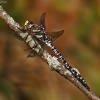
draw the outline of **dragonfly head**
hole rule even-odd
[[[34,27],[34,23],[28,20],[27,20],[24,25],[25,30],[31,30],[32,27]]]

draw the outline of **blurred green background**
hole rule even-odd
[[[7,1],[5,0],[6,2],[7,3],[3,3],[3,8],[23,27],[26,20],[30,20],[34,22],[34,23],[38,23],[40,17],[43,12],[46,12],[46,28],[48,32],[57,31],[64,29],[65,31],[63,35],[53,43],[56,48],[58,49],[68,62],[71,66],[76,68],[79,70],[81,74],[87,82],[93,92],[100,97],[100,27],[100,0],[11,0]],[[0,18],[0,100],[90,100],[82,93],[71,83],[57,73],[53,71],[50,71],[50,70],[47,64],[38,56],[31,58],[26,58],[30,51],[23,51],[29,47],[22,41],[19,41],[18,39],[13,36],[15,32],[8,27],[4,21]],[[55,54],[51,50],[47,48],[49,53],[53,55]]]

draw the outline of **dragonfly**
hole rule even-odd
[[[47,13],[43,13],[40,18],[39,24],[36,24],[31,21],[28,20],[26,21],[23,29],[19,29],[22,31],[26,31],[30,34],[31,34],[33,38],[35,38],[40,42],[43,47],[45,46],[43,45],[46,45],[51,48],[51,49],[58,57],[62,62],[65,68],[70,71],[75,78],[77,78],[78,81],[89,91],[90,91],[90,89],[88,85],[87,84],[87,83],[79,73],[80,72],[78,72],[73,68],[72,68],[61,54],[55,47],[52,43],[52,42],[64,33],[64,30],[59,31],[55,32],[50,32],[52,33],[46,32],[45,20],[46,14]]]
[[[20,31],[22,31],[23,33],[28,32],[30,34],[31,33],[32,36],[34,38],[34,41],[36,39],[38,40],[37,37],[33,36],[34,34],[32,34],[32,32],[31,32],[33,29],[31,29],[32,27],[31,25],[33,25],[33,22],[29,21],[28,20],[26,21],[23,29],[18,28]],[[64,30],[61,30],[61,31],[56,31],[56,32],[47,32],[48,34],[47,35],[49,38],[53,43],[58,38],[64,33]],[[45,13],[41,16],[41,19],[40,19],[40,26],[37,25],[37,24],[34,24],[34,27],[35,27],[34,32],[37,32],[37,29],[40,28],[41,31],[41,28],[43,28],[43,27],[40,27],[42,25],[42,26],[45,26],[45,22],[44,22],[45,20],[44,17],[42,17],[43,16],[46,14]],[[33,50],[29,53],[29,55],[27,56],[27,59],[28,57],[32,57],[36,55],[35,51]],[[15,33],[14,35],[16,38],[20,40],[23,41],[23,39],[22,38],[20,38],[20,36],[16,35]],[[40,43],[43,48],[45,44],[43,42],[42,43],[40,43],[41,42],[39,39],[38,43]],[[29,48],[25,50],[24,51],[30,50],[31,48]],[[40,54],[42,53],[40,48]],[[37,42],[36,45],[38,45]],[[42,50],[42,51],[44,51]],[[31,55],[31,54],[33,54]],[[28,23],[29,22],[29,23]],[[43,24],[44,24],[44,25]],[[39,30],[38,30],[39,31]],[[40,36],[40,35],[39,35]],[[42,36],[42,35],[41,36]],[[27,39],[27,38],[26,38]],[[36,46],[35,46],[36,47]]]

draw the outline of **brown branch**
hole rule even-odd
[[[14,20],[11,16],[10,17],[4,9],[3,9],[1,5],[0,6],[0,16],[6,23],[10,28],[16,32],[16,34],[20,36],[25,42],[25,43],[29,43],[28,44],[31,48],[35,45],[36,41],[38,44],[38,45],[34,50],[35,52],[39,54],[43,60],[48,64],[51,70],[54,70],[67,79],[72,83],[78,88],[79,88],[79,90],[83,92],[90,100],[100,100],[93,92],[89,91],[83,86],[82,85],[71,73],[72,72],[70,72],[66,69],[65,68],[57,59],[57,58],[53,56],[53,57],[45,50],[42,51],[44,52],[40,55],[39,53],[39,51],[42,47],[41,44],[38,43],[38,41],[35,40],[34,42],[33,38],[27,33],[22,33],[18,28],[18,27],[21,28],[19,24],[15,21]],[[27,37],[27,34],[30,38],[26,40],[25,38]],[[31,38],[31,42],[30,40]]]

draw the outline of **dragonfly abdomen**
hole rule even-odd
[[[47,44],[54,52],[59,58],[61,60],[64,65],[64,67],[68,70],[73,74],[76,79],[77,77],[77,79],[86,89],[90,91],[90,89],[87,84],[86,82],[78,72],[70,66],[64,58],[56,48],[51,44]]]

